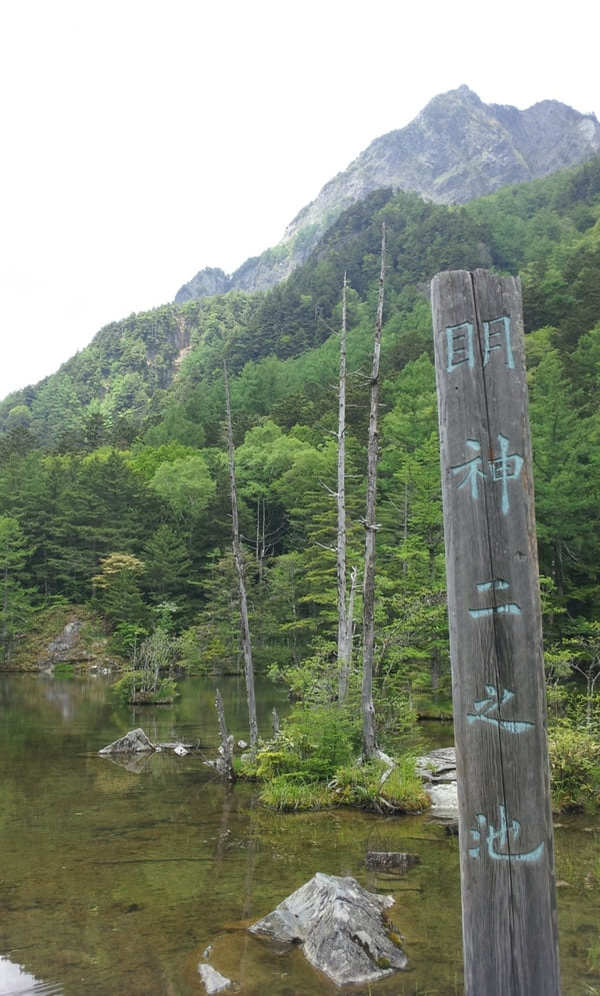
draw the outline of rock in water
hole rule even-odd
[[[425,788],[430,797],[432,805],[429,812],[430,816],[443,821],[455,822],[458,818],[458,802],[456,774],[456,752],[454,747],[433,750],[428,754],[417,759],[416,766],[417,774],[426,781]]]
[[[205,964],[198,964],[198,972],[200,976],[208,994],[218,993],[228,988],[231,984],[231,980],[222,975],[209,965]]]
[[[431,817],[444,822],[448,821],[452,822],[458,820],[458,805],[457,782],[452,782],[445,784],[430,784],[425,786],[425,790],[428,794],[431,800],[431,808],[428,812]]]
[[[156,749],[152,743],[141,728],[136,729],[128,732],[126,735],[100,750],[98,754],[127,753],[134,753],[146,751],[152,751]]]
[[[318,872],[312,879],[277,906],[275,910],[249,928],[251,933],[267,936],[279,941],[303,944],[304,954],[312,965],[324,973],[337,985],[372,982],[390,974],[393,970],[407,968],[407,957],[392,938],[393,933],[382,912],[394,904],[392,896],[379,896],[362,888],[354,878],[331,876]]]
[[[426,780],[436,782],[447,782],[456,781],[456,751],[455,747],[450,747],[433,750],[424,756],[417,758],[416,765],[417,773]]]
[[[366,857],[366,864],[367,868],[372,869],[381,868],[385,870],[395,869],[401,874],[405,873],[412,867],[421,862],[418,855],[405,852],[382,852],[368,851]]]

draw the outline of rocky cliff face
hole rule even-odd
[[[194,278],[181,287],[175,299],[175,303],[182,304],[188,300],[211,296],[224,293],[231,289],[231,278],[226,275],[222,269],[207,267],[196,274]]]
[[[281,281],[306,259],[322,235],[342,211],[377,189],[386,187],[415,191],[426,199],[444,203],[461,203],[492,192],[505,185],[530,180],[581,162],[600,151],[600,125],[593,114],[584,115],[557,101],[545,100],[523,111],[507,105],[484,104],[466,85],[435,97],[410,124],[376,139],[349,166],[326,184],[315,200],[305,207],[289,225],[279,246],[245,263],[229,278],[225,289],[255,290],[268,288]],[[179,291],[175,299],[177,303],[206,294],[207,275],[223,271],[203,270]]]

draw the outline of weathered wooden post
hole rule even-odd
[[[454,716],[457,759],[465,990],[468,996],[555,996],[560,992],[541,624],[520,284],[517,278],[496,276],[484,270],[440,272],[431,284],[439,415]]]

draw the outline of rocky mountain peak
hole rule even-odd
[[[326,230],[344,210],[377,189],[386,188],[416,192],[426,199],[441,203],[461,203],[492,192],[503,186],[540,177],[588,159],[600,150],[600,126],[594,114],[583,114],[556,100],[544,100],[524,110],[508,105],[486,104],[465,84],[434,97],[409,125],[376,138],[347,168],[325,184],[316,199],[302,209],[288,226],[278,247],[244,263],[229,279],[224,289],[256,290],[269,288],[284,279],[306,259]],[[175,301],[181,303],[191,297],[205,296],[211,270],[204,270],[178,292]]]

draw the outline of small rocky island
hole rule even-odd
[[[318,873],[304,885],[280,903],[275,910],[249,928],[252,934],[276,941],[302,945],[304,953],[309,962],[338,985],[345,985],[374,982],[389,975],[395,970],[407,968],[407,958],[400,946],[400,938],[385,917],[385,911],[395,903],[391,896],[380,896],[363,889],[354,878],[334,876]]]

